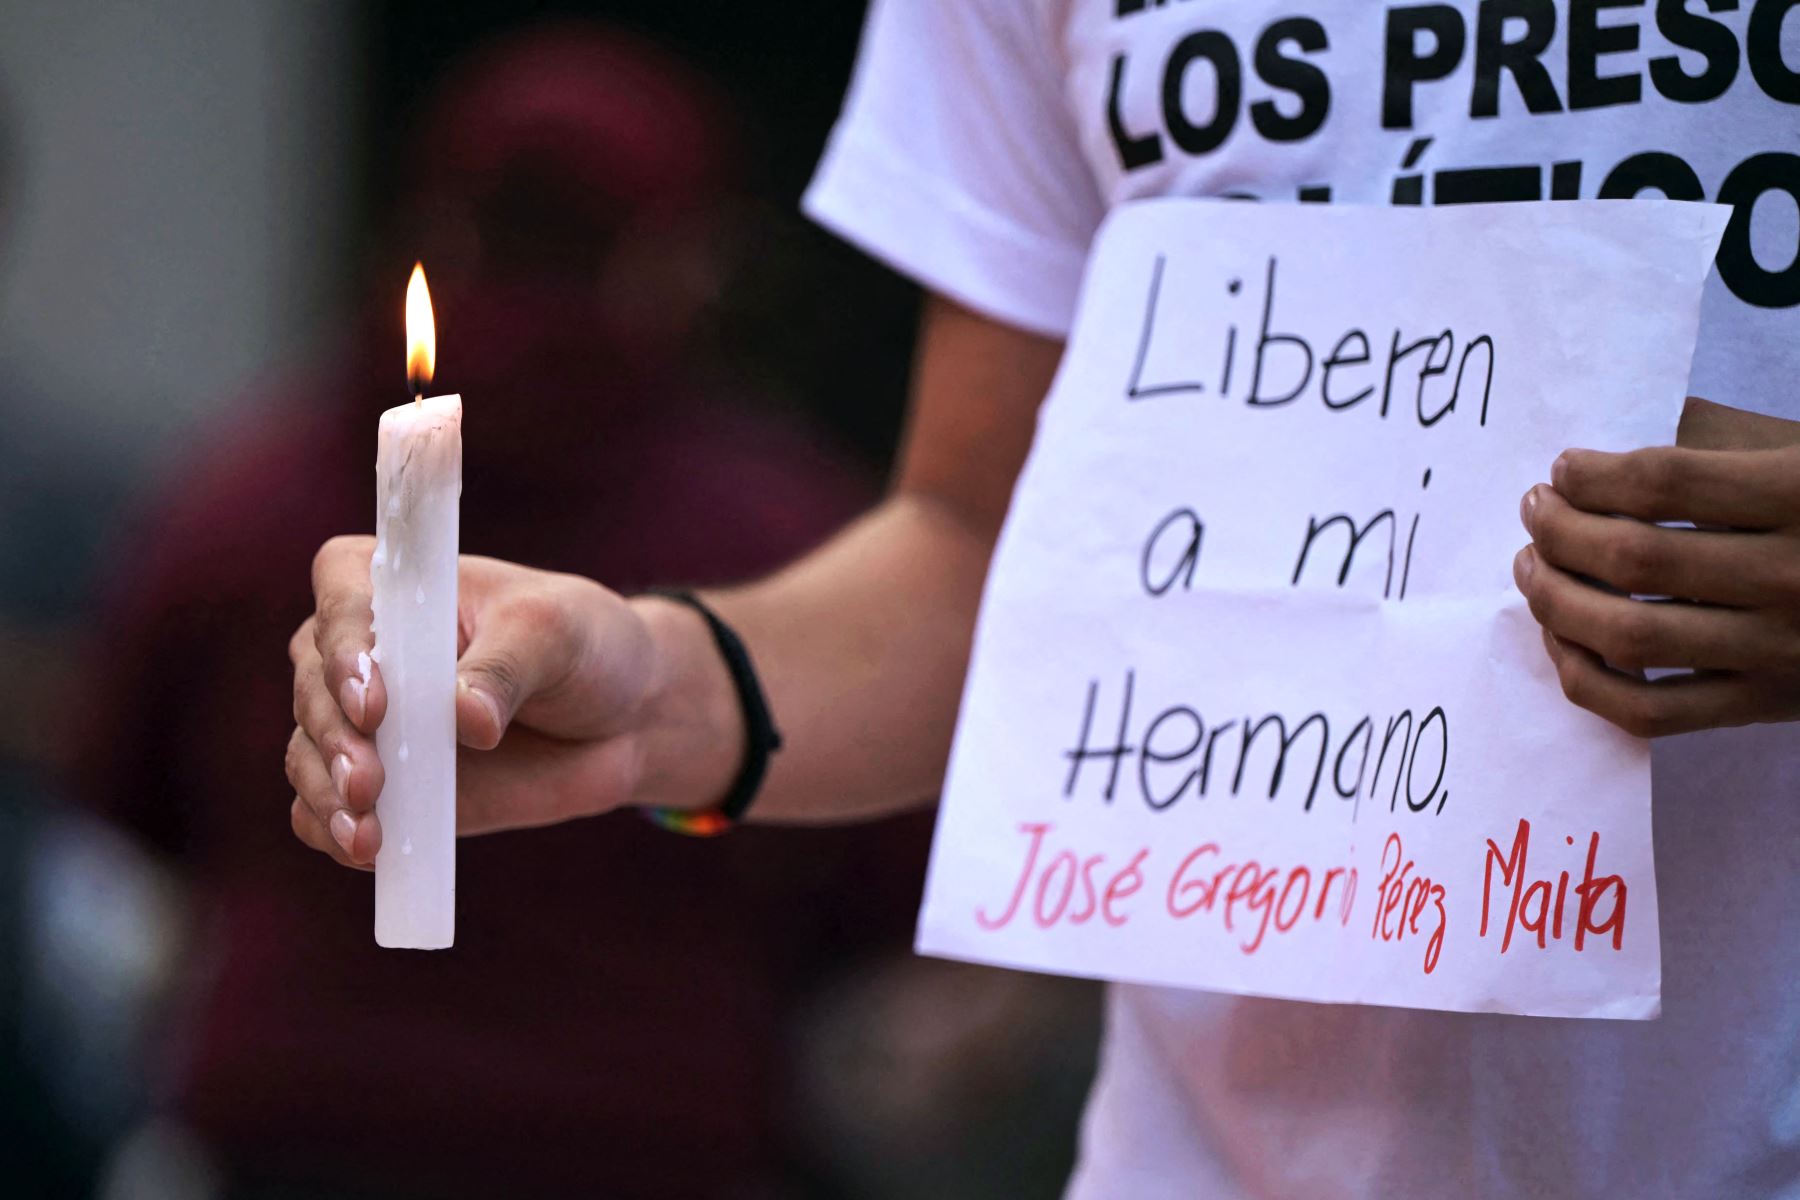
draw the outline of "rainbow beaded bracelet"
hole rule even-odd
[[[690,837],[714,837],[730,831],[737,824],[717,809],[689,810],[679,810],[666,808],[645,808],[640,810],[651,822],[668,831]]]

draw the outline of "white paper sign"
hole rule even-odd
[[[1659,1010],[1660,969],[1647,746],[1566,702],[1512,575],[1522,496],[1565,447],[1624,449],[1672,442],[1696,335],[1701,289],[1728,214],[1713,206],[1637,201],[1394,209],[1157,200],[1115,210],[1094,244],[1075,327],[988,577],[917,941],[924,953],[1070,974],[1310,1000],[1568,1016],[1648,1018]]]

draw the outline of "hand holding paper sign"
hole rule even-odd
[[[940,820],[918,944],[929,953],[1081,975],[1301,999],[1569,1016],[1648,1017],[1658,1010],[1660,965],[1647,746],[1564,702],[1506,563],[1518,540],[1512,511],[1542,465],[1572,443],[1624,453],[1671,438],[1698,324],[1699,295],[1725,216],[1703,205],[1581,203],[1403,210],[1156,201],[1114,209],[1094,243],[1075,326],[990,569]]]
[[[1550,484],[1527,491],[1520,512],[1533,541],[1515,559],[1516,582],[1546,632],[1545,642],[1567,697],[1637,736],[1654,737],[1713,727],[1800,719],[1800,450],[1792,423],[1691,402],[1684,428],[1692,441],[1751,448],[1711,449],[1666,446],[1617,455],[1572,449],[1556,460]],[[1660,667],[1685,671],[1648,680],[1640,672]],[[1695,529],[1661,527],[1657,521],[1690,522]],[[1588,585],[1576,576],[1599,581],[1617,592]]]

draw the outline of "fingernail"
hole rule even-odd
[[[352,769],[352,763],[346,754],[341,753],[334,757],[331,766],[331,777],[339,800],[347,805],[349,800],[349,786]]]
[[[352,855],[356,829],[355,820],[348,811],[340,809],[331,816],[329,826],[334,839],[347,855]]]
[[[472,685],[465,679],[458,679],[459,686],[477,699],[488,712],[497,730],[503,729],[503,719],[498,701],[492,695]]]
[[[360,727],[366,714],[367,683],[355,678],[349,678],[342,684],[340,699],[341,706],[352,722]]]
[[[1535,485],[1523,495],[1520,512],[1521,520],[1527,531],[1531,531],[1536,507],[1538,502],[1537,488]]]
[[[1554,460],[1551,469],[1551,479],[1552,485],[1560,489],[1563,485],[1567,467],[1568,452],[1566,450]]]
[[[1519,557],[1519,570],[1522,580],[1529,581],[1533,573],[1535,565],[1535,552],[1529,547],[1522,551]]]

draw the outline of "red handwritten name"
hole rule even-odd
[[[1323,871],[1314,899],[1314,871],[1307,866],[1265,867],[1254,860],[1213,867],[1221,853],[1219,845],[1209,842],[1188,853],[1170,880],[1166,901],[1167,912],[1177,919],[1218,911],[1227,930],[1234,930],[1240,904],[1247,909],[1256,931],[1239,945],[1244,954],[1253,954],[1262,946],[1271,926],[1280,934],[1292,930],[1311,908],[1314,922],[1324,919],[1335,883],[1342,878],[1336,916],[1347,925],[1355,895],[1357,873],[1354,867],[1332,867]]]
[[[1569,870],[1560,873],[1554,887],[1554,905],[1550,878],[1541,878],[1527,883],[1527,865],[1531,834],[1530,821],[1521,818],[1510,849],[1504,855],[1495,840],[1487,839],[1480,936],[1487,937],[1496,866],[1501,887],[1511,889],[1500,951],[1507,952],[1517,926],[1535,935],[1539,949],[1547,947],[1547,940],[1563,938],[1565,906],[1571,878]],[[1613,950],[1621,948],[1625,925],[1627,886],[1619,874],[1595,876],[1600,837],[1596,830],[1589,839],[1584,874],[1575,891],[1578,899],[1573,946],[1582,951],[1587,934],[1603,935],[1610,932]],[[1595,920],[1602,901],[1610,901],[1604,920]],[[1575,838],[1567,837],[1566,842],[1572,846]]]
[[[1217,842],[1206,842],[1186,853],[1168,879],[1162,907],[1168,917],[1179,921],[1215,915],[1245,955],[1255,955],[1273,936],[1292,932],[1304,922],[1350,925],[1359,878],[1356,866],[1266,865],[1255,859],[1229,859]],[[1057,844],[1051,822],[1025,822],[1016,827],[1025,840],[1025,855],[1001,909],[978,905],[973,916],[981,930],[998,931],[1025,920],[1041,929],[1082,926],[1096,920],[1108,927],[1122,927],[1132,919],[1131,899],[1146,888],[1149,846],[1125,854],[1085,853]],[[1573,947],[1583,951],[1588,935],[1609,936],[1615,951],[1623,944],[1628,889],[1620,874],[1597,874],[1601,835],[1590,834],[1583,873],[1577,883],[1568,869],[1553,877],[1531,877],[1531,824],[1522,818],[1508,850],[1492,839],[1486,840],[1479,937],[1488,937],[1500,901],[1507,907],[1499,952],[1507,953],[1519,928],[1534,936],[1540,949],[1565,936],[1568,895],[1574,893]],[[1448,927],[1447,887],[1406,855],[1400,834],[1391,833],[1383,844],[1370,939],[1393,945],[1422,940],[1422,971],[1432,975],[1441,961]]]
[[[1105,923],[1115,927],[1125,925],[1130,915],[1116,910],[1118,905],[1143,887],[1142,865],[1149,853],[1148,848],[1140,849],[1101,886],[1095,876],[1105,862],[1105,855],[1095,854],[1083,859],[1067,849],[1054,854],[1040,873],[1037,864],[1044,838],[1054,827],[1049,823],[1021,823],[1019,830],[1031,839],[1024,865],[1005,909],[997,919],[978,907],[975,916],[981,928],[992,931],[1006,927],[1017,915],[1035,875],[1037,885],[1029,916],[1040,928],[1050,928],[1063,921],[1071,925],[1082,925],[1098,914]]]
[[[1447,922],[1444,886],[1423,874],[1412,874],[1415,863],[1405,857],[1400,836],[1396,833],[1389,835],[1383,849],[1381,864],[1382,873],[1371,936],[1385,942],[1395,942],[1420,933],[1420,920],[1429,905],[1435,908],[1435,924],[1427,935],[1422,971],[1429,975],[1434,971],[1441,953]]]
[[[1239,945],[1244,954],[1256,954],[1271,932],[1288,933],[1309,915],[1315,923],[1331,916],[1347,927],[1356,896],[1357,870],[1353,865],[1324,868],[1266,866],[1256,861],[1222,862],[1220,846],[1209,841],[1187,854],[1169,880],[1163,907],[1169,916],[1181,921],[1202,914],[1218,914],[1226,931],[1246,930]],[[1082,855],[1065,847],[1049,854],[1046,843],[1055,835],[1053,823],[1028,821],[1017,828],[1028,841],[1022,866],[1010,889],[1005,906],[996,914],[979,905],[973,914],[980,929],[998,931],[1023,918],[1042,928],[1083,925],[1098,916],[1107,926],[1121,927],[1130,920],[1127,901],[1144,887],[1149,847],[1140,848],[1111,869],[1104,854]]]

